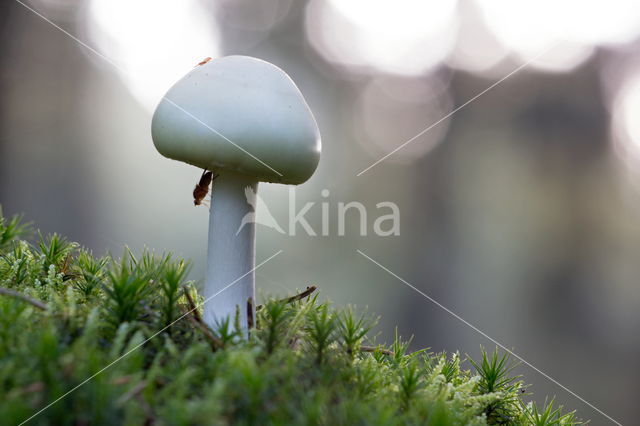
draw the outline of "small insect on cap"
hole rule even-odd
[[[160,102],[154,114],[152,122],[152,137],[156,148],[163,156],[188,163],[203,169],[221,172],[228,170],[255,177],[257,181],[297,184],[305,182],[316,170],[321,150],[320,134],[315,120],[301,93],[289,76],[275,65],[259,59],[243,56],[230,56],[212,60],[196,67],[174,85]]]

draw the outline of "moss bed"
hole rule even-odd
[[[322,301],[312,287],[285,300],[266,300],[258,309],[251,333],[238,333],[233,320],[209,329],[199,316],[202,301],[193,282],[187,280],[188,264],[167,254],[155,255],[147,250],[138,256],[125,249],[121,258],[99,257],[57,235],[37,236],[17,218],[4,218],[0,215],[0,415],[1,424],[82,425],[202,425],[379,424],[478,425],[491,424],[536,425],[580,425],[574,412],[565,412],[550,400],[541,407],[530,401],[525,383],[511,374],[514,366],[506,354],[484,352],[477,362],[454,354],[409,351],[409,342],[398,337],[389,345],[378,344],[370,336],[376,320],[351,308],[337,309]]]

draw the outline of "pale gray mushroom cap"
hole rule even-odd
[[[155,147],[163,156],[188,163],[203,169],[218,171],[229,170],[256,177],[257,181],[276,182],[288,184],[301,184],[314,173],[320,157],[321,147],[319,130],[310,109],[296,85],[286,73],[274,65],[259,59],[243,56],[229,56],[213,60],[195,68],[173,86],[159,103],[152,120],[152,135]]]

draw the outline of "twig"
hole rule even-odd
[[[196,320],[193,316],[189,318],[191,321],[197,328],[201,330],[205,337],[209,342],[211,347],[214,351],[224,346],[222,341],[214,336],[213,334],[205,324]]]
[[[222,341],[214,336],[213,334],[204,322],[197,309],[197,307],[193,299],[188,291],[184,291],[188,302],[188,312],[192,314],[189,318],[194,325],[201,330],[204,335],[209,342],[211,346],[214,351],[224,346]]]
[[[298,294],[283,300],[286,303],[291,303],[302,299],[312,294],[317,288],[317,287],[312,285],[307,287],[306,290]]]
[[[44,383],[40,381],[38,381],[26,386],[21,389],[22,393],[33,393],[42,391],[45,387]]]
[[[40,301],[13,290],[2,287],[0,287],[0,294],[9,296],[17,298],[30,304],[42,310],[48,310],[48,305]]]
[[[129,383],[132,379],[132,376],[128,375],[126,376],[124,376],[118,377],[110,381],[110,384],[115,385],[120,385]]]
[[[395,356],[395,354],[393,351],[379,347],[377,347],[362,345],[360,348],[361,351],[370,353],[379,352],[383,354],[391,356]]]
[[[248,328],[250,331],[253,327],[254,329],[253,307],[253,300],[250,296],[247,301],[247,314]]]
[[[189,309],[195,319],[199,322],[203,322],[196,305],[190,293],[187,289],[184,293],[187,299],[189,307]]]
[[[286,304],[294,302],[302,299],[311,295],[317,288],[318,287],[311,285],[313,286],[308,286],[305,291],[302,292],[293,296],[283,299],[278,300],[277,303],[286,303]],[[255,310],[261,310],[264,306],[265,305],[258,305]]]
[[[17,387],[13,389],[7,394],[8,400],[15,396],[23,396],[28,394],[37,393],[43,391],[45,387],[44,383],[40,381],[37,381],[22,387]]]
[[[147,386],[147,382],[146,380],[142,380],[119,398],[117,399],[116,404],[121,405],[125,403],[132,398],[138,395]]]

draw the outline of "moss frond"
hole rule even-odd
[[[233,317],[210,329],[201,321],[199,296],[187,278],[189,264],[168,254],[156,255],[146,249],[139,257],[126,249],[121,259],[98,257],[57,235],[42,237],[34,246],[20,239],[27,228],[17,219],[0,218],[0,288],[8,290],[0,293],[0,416],[4,424],[19,424],[50,403],[64,397],[32,420],[32,424],[170,424],[183,425],[242,424],[483,425],[487,424],[578,425],[574,412],[565,412],[552,401],[540,408],[534,403],[524,403],[521,378],[512,376],[513,365],[506,354],[484,352],[480,361],[470,361],[471,372],[457,353],[450,355],[410,350],[410,342],[397,333],[391,345],[378,344],[369,336],[377,320],[350,307],[340,310],[321,300],[312,287],[286,300],[268,300],[257,310],[256,327],[250,334],[236,332]]]

